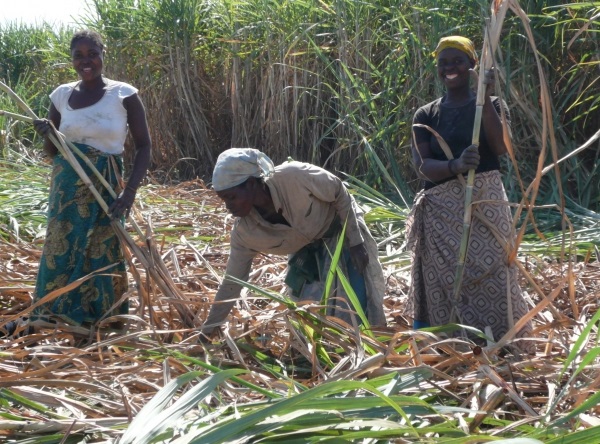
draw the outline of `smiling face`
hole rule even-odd
[[[464,51],[454,48],[446,48],[440,52],[437,58],[437,68],[439,77],[448,89],[463,87],[469,84],[470,69],[474,68],[475,64]]]
[[[248,215],[253,207],[255,195],[254,187],[255,181],[250,178],[247,181],[240,185],[217,192],[217,194],[221,200],[225,203],[228,212],[237,217],[244,217]]]
[[[77,41],[71,50],[72,62],[74,68],[82,80],[83,81],[88,81],[93,80],[101,76],[103,68],[103,49],[91,39],[84,38]]]

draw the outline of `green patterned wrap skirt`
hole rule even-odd
[[[101,207],[94,196],[69,163],[60,153],[54,157],[49,200],[47,231],[34,294],[34,301],[38,301],[49,293],[65,286],[106,266],[111,266],[99,274],[87,280],[76,288],[59,296],[36,310],[33,317],[55,316],[70,324],[94,323],[103,318],[127,290],[127,278],[124,258],[120,243],[111,224],[111,220]],[[122,173],[122,158],[101,152],[87,145],[75,144],[86,156],[118,194],[120,190],[114,166]],[[75,156],[106,203],[110,206],[114,199],[87,165],[76,154]],[[124,314],[128,312],[128,303],[124,301],[113,314]]]

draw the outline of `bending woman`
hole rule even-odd
[[[137,189],[146,174],[150,160],[151,144],[144,107],[134,87],[128,84],[103,77],[104,46],[101,36],[95,31],[86,30],[76,33],[72,38],[70,47],[73,66],[80,80],[57,87],[52,93],[48,119],[34,121],[36,131],[45,136],[44,150],[52,157],[53,165],[49,203],[47,231],[34,294],[34,302],[48,294],[100,269],[104,271],[38,309],[35,316],[55,316],[69,324],[95,323],[109,314],[121,314],[129,312],[126,300],[111,312],[127,290],[127,278],[123,254],[119,241],[111,225],[111,218],[119,219],[129,211],[134,201]],[[116,200],[111,196],[86,164],[76,155],[83,169],[110,208],[111,215],[106,214],[72,167],[47,137],[51,131],[49,121],[84,153],[118,194]],[[121,187],[119,179],[122,173],[122,156],[128,128],[132,136],[136,151],[132,170],[125,186]]]
[[[327,246],[333,251],[338,236],[345,222],[344,260],[340,263],[372,325],[386,324],[383,309],[384,283],[383,272],[378,258],[377,247],[364,222],[362,213],[339,178],[319,167],[305,163],[290,161],[275,167],[270,159],[259,150],[248,148],[242,149],[232,148],[219,155],[213,174],[213,187],[232,215],[237,217],[231,236],[231,250],[226,269],[227,275],[244,281],[248,279],[253,259],[259,253],[291,255],[286,280],[294,297],[318,301],[323,297],[324,283],[330,262]],[[202,333],[209,335],[225,320],[241,291],[241,286],[226,277],[217,292],[214,303],[202,328]],[[339,282],[334,284],[330,302],[339,297],[345,299],[346,303],[337,302],[329,309],[330,314],[350,322],[352,307]]]
[[[476,67],[477,58],[472,41],[463,37],[454,36],[441,39],[435,51],[438,75],[447,89],[444,96],[418,109],[414,116],[412,153],[416,171],[424,181],[424,187],[417,195],[407,224],[409,248],[413,258],[411,271],[412,283],[409,293],[408,315],[413,318],[415,328],[432,325],[441,325],[454,321],[475,327],[483,331],[490,326],[495,340],[499,339],[528,311],[517,280],[516,265],[508,263],[508,253],[514,246],[512,219],[501,177],[499,157],[508,152],[503,137],[500,106],[504,107],[504,114],[508,119],[508,111],[504,103],[486,93],[482,117],[479,148],[471,144],[476,106],[476,93],[470,88],[470,71]],[[463,177],[471,168],[476,170],[473,198],[472,226],[461,291],[458,298],[453,294],[456,268],[463,229],[465,182]],[[432,132],[426,126],[437,132],[449,146],[452,156],[447,156]],[[531,327],[529,323],[518,335],[523,336],[529,333]],[[457,316],[452,320],[453,310]]]

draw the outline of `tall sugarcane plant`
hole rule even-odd
[[[484,32],[484,41],[481,53],[480,74],[475,76],[477,80],[476,108],[472,136],[472,145],[479,146],[481,121],[487,86],[485,72],[491,69],[494,64],[494,54],[497,48],[501,30],[509,1],[500,0],[493,0],[491,7],[491,18],[487,20]],[[453,291],[454,295],[454,303],[450,322],[460,321],[460,315],[457,309],[464,273],[464,268],[468,247],[472,218],[472,200],[475,175],[475,170],[471,168],[468,172],[465,194],[463,225],[463,232],[460,244]]]

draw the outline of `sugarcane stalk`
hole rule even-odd
[[[123,244],[127,245],[159,287],[163,293],[179,300],[186,301],[185,297],[175,285],[164,264],[162,268],[153,266],[157,263],[155,255],[139,247],[126,230],[123,225],[115,220],[111,220],[111,224],[117,236]],[[116,194],[110,185],[89,160],[75,145],[67,141],[63,135],[51,124],[52,129],[48,136],[50,140],[57,148],[88,188],[103,210],[108,214],[109,207],[75,157],[74,152],[78,154],[91,169],[112,196],[116,198]],[[16,93],[1,81],[0,89],[6,92],[17,104],[23,110],[29,115],[23,116],[3,111],[4,115],[30,123],[38,117]],[[174,304],[185,325],[191,328],[194,327],[194,314],[187,309],[185,302]],[[142,232],[131,218],[132,223],[140,236]]]
[[[104,211],[108,213],[108,206],[89,179],[86,173],[82,170],[80,165],[72,155],[71,151],[75,152],[86,164],[105,187],[112,197],[117,197],[117,195],[110,185],[86,155],[82,153],[80,149],[71,142],[67,141],[61,132],[52,126],[53,133],[48,135],[53,144],[58,147],[61,153],[69,161],[95,197]],[[15,120],[19,120],[28,123],[33,123],[35,116],[31,117],[0,110],[0,116],[5,116]],[[7,90],[1,84],[0,88]]]
[[[453,291],[455,303],[454,302],[451,317],[451,322],[461,321],[459,312],[456,308],[460,298],[460,293],[463,281],[465,261],[467,256],[472,218],[472,200],[475,175],[475,170],[471,168],[468,172],[465,190],[465,196],[463,220],[463,231],[460,245],[457,265],[455,273],[455,277]],[[483,107],[485,100],[485,91],[486,85],[483,83],[484,75],[478,75],[478,83],[474,124],[471,144],[479,147],[480,133],[480,129]],[[484,49],[488,42],[487,31],[484,40]],[[482,55],[482,68],[483,66],[483,53]]]
[[[19,120],[28,123],[32,123],[33,119],[27,116],[16,114],[4,110],[0,110],[0,116],[5,116],[10,118],[14,120]]]
[[[88,188],[92,193],[104,211],[108,213],[108,206],[95,187],[79,163],[75,158],[70,148],[74,148],[79,152],[80,156],[86,157],[71,143],[66,141],[63,135],[56,130],[52,124],[52,132],[48,134],[49,138],[71,165]],[[0,111],[0,115],[4,115],[11,118],[29,123],[38,118],[33,111],[6,85],[0,82],[0,89],[2,89],[14,99],[20,107],[22,107],[31,116],[24,116],[4,111]],[[112,194],[114,198],[116,195],[109,184],[103,179],[102,183]],[[88,164],[99,178],[101,175],[88,159]]]
[[[117,195],[111,186],[95,167],[88,157],[79,150],[79,148],[71,142],[66,140],[62,134],[57,129],[53,128],[55,132],[61,136],[57,139],[53,140],[53,144],[56,141],[55,145],[61,145],[64,141],[71,150],[77,154],[86,164],[96,176],[114,199]],[[34,118],[9,112],[4,110],[0,110],[0,116],[5,116],[10,118],[28,123],[33,123]],[[54,137],[53,133],[51,136]]]
[[[57,139],[52,133],[50,137],[53,142],[57,146],[61,145],[65,143],[71,151],[75,152],[90,169],[109,193],[114,198],[118,197],[116,193],[108,182],[97,169],[93,163],[89,159],[76,145],[69,141],[67,141],[63,134],[54,128],[53,127],[54,132],[60,136]],[[10,118],[28,123],[32,123],[34,119],[31,117],[13,113],[4,110],[0,110],[0,116],[5,116]],[[141,236],[143,235],[141,229],[133,219],[129,219],[136,232]],[[107,212],[108,208],[106,204],[103,205],[103,199],[92,191],[94,195],[99,201],[103,209]],[[65,147],[64,146],[60,153],[64,152]]]
[[[491,8],[491,19],[487,19],[484,31],[484,41],[481,55],[480,74],[477,78],[477,87],[476,106],[472,138],[472,145],[479,146],[481,123],[486,94],[485,71],[490,69],[493,64],[493,57],[500,35],[502,25],[508,5],[508,1],[493,0]],[[454,301],[450,318],[450,322],[461,322],[457,307],[463,282],[465,263],[467,255],[472,221],[472,204],[475,170],[471,168],[468,172],[465,190],[465,198],[463,220],[463,231],[460,245],[453,289]]]
[[[69,151],[75,152],[90,169],[113,198],[117,197],[116,193],[108,182],[97,169],[93,163],[89,159],[76,145],[66,139],[63,134],[53,127],[54,134],[50,134],[49,137],[56,147],[60,147],[61,154],[66,157],[76,170],[100,204],[104,211],[108,213],[108,206],[91,183],[91,181],[84,179],[88,177],[85,172],[81,170],[78,162],[71,156]],[[15,120],[19,120],[28,123],[32,123],[34,119],[31,117],[0,110],[0,115],[6,116]],[[133,227],[139,236],[143,236],[142,230],[132,217],[130,221]],[[1,84],[0,88],[4,89]],[[55,134],[59,136],[57,138]]]

